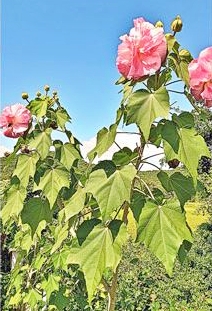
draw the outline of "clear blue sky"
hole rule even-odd
[[[22,101],[21,92],[27,92],[32,96],[46,84],[59,91],[61,101],[68,110],[73,120],[71,128],[74,134],[81,140],[86,140],[94,136],[101,127],[110,125],[114,119],[116,109],[120,101],[119,88],[113,84],[119,77],[115,64],[116,54],[120,35],[128,33],[133,24],[133,18],[142,17],[153,23],[160,19],[164,22],[166,33],[170,28],[170,23],[175,16],[179,14],[184,24],[182,33],[178,34],[178,38],[184,48],[188,48],[196,58],[201,50],[212,44],[212,0],[206,0],[145,0],[117,0],[111,1],[101,0],[2,0],[2,87],[1,98],[2,108],[7,105]],[[186,103],[178,103],[182,107]]]

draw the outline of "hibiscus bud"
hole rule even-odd
[[[169,168],[174,168],[178,167],[180,163],[178,159],[174,159],[169,161],[168,162]]]
[[[27,100],[29,97],[28,93],[24,92],[22,94],[22,99]]]
[[[171,26],[171,28],[174,33],[179,32],[181,31],[183,24],[181,19],[179,15],[172,21]]]
[[[36,93],[36,97],[40,97],[42,95],[39,91]]]
[[[46,86],[45,84],[44,89],[47,93],[50,89],[51,88],[47,85]]]
[[[162,27],[163,29],[164,25],[160,20],[156,22],[155,26],[156,28],[161,27]]]
[[[28,147],[25,145],[26,146],[22,146],[21,149],[21,153],[25,154],[29,154],[30,151]]]
[[[53,121],[49,124],[49,128],[50,127],[53,129],[57,129],[58,127],[56,122],[54,121]]]
[[[6,157],[10,156],[11,153],[7,151],[5,152],[4,153],[5,158]]]

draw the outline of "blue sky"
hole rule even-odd
[[[183,31],[177,35],[183,48],[188,48],[194,57],[198,56],[199,52],[206,47],[212,45],[212,0],[180,0],[176,1],[166,0],[139,0],[116,0],[112,1],[88,0],[2,0],[2,71],[1,100],[2,108],[7,105],[22,101],[21,92],[28,92],[32,98],[38,90],[42,90],[43,85],[48,84],[59,92],[61,101],[68,110],[73,120],[71,128],[75,136],[82,140],[87,140],[95,135],[99,129],[112,123],[121,98],[117,91],[121,89],[113,84],[119,77],[115,64],[119,36],[128,32],[133,25],[133,19],[140,16],[153,23],[160,19],[164,23],[166,33],[170,30],[170,24],[173,18],[179,14],[184,22]],[[180,107],[187,109],[185,102],[179,102]],[[4,140],[2,144],[7,145],[12,143]]]

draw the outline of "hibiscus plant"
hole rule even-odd
[[[134,26],[129,33],[121,36],[116,63],[121,76],[116,83],[121,89],[123,96],[114,121],[108,128],[103,127],[97,134],[96,147],[88,153],[86,160],[82,158],[79,142],[68,128],[71,118],[65,108],[61,105],[57,92],[50,93],[49,86],[45,86],[45,94],[37,93],[35,99],[29,100],[27,93],[21,94],[28,104],[16,104],[5,108],[0,117],[0,125],[5,136],[18,139],[13,151],[7,158],[7,162],[16,161],[15,168],[5,191],[4,202],[1,214],[4,232],[8,234],[17,227],[12,247],[16,254],[7,292],[7,308],[14,310],[63,310],[69,297],[68,286],[63,281],[64,272],[71,280],[74,271],[81,271],[85,280],[88,300],[91,306],[96,292],[102,285],[108,296],[108,311],[115,310],[116,292],[123,247],[130,238],[135,243],[143,243],[163,264],[168,274],[171,275],[176,258],[183,261],[192,244],[192,233],[186,221],[184,206],[195,194],[198,183],[197,167],[202,156],[210,157],[210,153],[203,138],[195,132],[193,115],[189,111],[177,113],[170,97],[173,92],[179,93],[201,114],[203,105],[208,108],[212,107],[212,46],[203,50],[197,59],[193,59],[189,51],[181,47],[175,36],[182,28],[182,20],[178,15],[171,25],[171,32],[164,34],[163,24],[159,21],[154,25],[141,18],[134,19]],[[158,170],[157,176],[161,184],[160,189],[152,189],[143,176],[141,169],[145,162],[151,162],[151,158],[145,159],[143,155],[144,150],[149,143],[163,150],[170,167],[175,168],[181,163],[185,168],[184,173],[171,170],[169,174],[153,164],[153,168]],[[121,125],[127,126],[131,124],[135,126],[140,142],[134,150],[124,147],[114,154],[111,160],[100,161],[95,165],[94,159],[103,155],[116,141],[116,135]],[[129,227],[129,223],[134,225],[133,235]],[[173,88],[177,82],[180,88]],[[53,299],[56,295],[61,298],[57,300]]]

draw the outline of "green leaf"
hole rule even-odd
[[[175,123],[171,121],[166,121],[163,127],[161,132],[162,138],[168,142],[172,147],[176,154],[178,152],[179,146],[179,141],[180,139],[177,128]]]
[[[66,122],[70,121],[71,119],[69,115],[65,109],[63,108],[61,108],[57,110],[56,113],[56,120],[59,127],[63,130],[65,130],[65,126]]]
[[[168,192],[172,191],[173,190],[170,183],[169,176],[166,172],[162,171],[160,171],[157,175],[157,176],[165,190]]]
[[[53,263],[55,269],[63,269],[63,270],[67,271],[67,263],[66,265],[67,258],[70,252],[70,250],[68,249],[63,249],[59,251],[53,254],[52,253],[51,259]]]
[[[13,218],[14,216],[17,217],[20,213],[23,208],[24,201],[26,196],[26,188],[21,185],[19,185],[15,184],[17,185],[12,185],[8,191],[7,192],[7,200],[6,204],[1,211],[1,215],[3,224],[5,224],[8,220]]]
[[[59,282],[61,278],[59,278],[61,277],[53,274],[48,274],[48,278],[46,281],[46,279],[41,283],[41,287],[43,288],[46,293],[46,294],[48,301],[50,297],[52,292],[57,291],[59,291]]]
[[[90,174],[89,179],[86,185],[86,191],[91,192],[96,199],[99,205],[103,219],[108,219],[113,211],[119,207],[126,201],[130,201],[131,184],[136,174],[136,170],[133,165],[128,165],[119,170],[115,171],[108,179],[105,172],[105,171],[101,169],[95,171]]]
[[[33,115],[38,116],[36,117],[40,118],[46,115],[48,104],[48,99],[35,98],[35,99],[30,101],[29,105],[27,107]]]
[[[88,294],[88,299],[90,303],[94,293],[97,287],[101,280],[103,273],[107,267],[115,270],[120,259],[119,249],[118,244],[114,246],[113,237],[108,227],[105,227],[100,224],[94,227],[94,228],[80,247],[71,249],[71,252],[68,258],[67,263],[79,264],[80,268],[84,273]]]
[[[133,151],[127,147],[124,147],[124,148],[113,154],[113,156],[112,160],[116,165],[120,165],[121,166],[129,164],[130,162],[138,156],[138,153]]]
[[[182,212],[179,203],[176,201],[172,201],[168,202],[163,205],[157,205],[152,201],[147,202],[142,210],[141,215],[139,221],[138,236],[138,240],[142,241],[157,257],[161,261],[165,267],[168,274],[171,275],[175,260],[179,249],[184,240],[191,241],[192,239],[191,234],[186,224],[185,216]]]
[[[194,117],[191,113],[187,112],[183,112],[179,115],[173,114],[172,116],[172,120],[180,127],[190,128],[195,127]]]
[[[52,129],[46,129],[45,131],[41,132],[35,132],[34,136],[35,137],[31,139],[29,143],[29,148],[32,149],[36,149],[40,155],[42,160],[46,158],[49,152],[50,146],[52,145],[51,136]]]
[[[81,159],[81,156],[79,152],[74,146],[73,144],[69,143],[65,143],[65,144],[61,146],[60,153],[61,151],[61,157],[60,161],[68,170],[72,167],[73,163],[76,159]]]
[[[66,222],[65,225],[57,225],[57,227],[55,229],[54,236],[55,240],[55,244],[53,245],[50,253],[51,255],[60,247],[62,243],[68,236],[68,232],[69,226],[68,222]]]
[[[33,289],[30,289],[28,293],[27,292],[23,300],[23,303],[28,303],[29,305],[32,309],[33,310],[35,306],[37,306],[39,301],[42,301],[42,295],[37,292],[37,290],[36,290],[32,288]]]
[[[186,59],[182,57],[181,59],[178,54],[174,53],[172,53],[168,56],[169,60],[169,64],[172,69],[173,69],[177,76],[178,77],[184,81],[187,87],[188,86],[189,88],[189,78],[188,67],[189,61]]]
[[[14,169],[13,175],[18,177],[20,181],[20,184],[24,186],[22,187],[27,187],[27,184],[28,186],[30,176],[33,177],[35,173],[36,169],[36,164],[39,159],[39,155],[35,152],[33,152],[29,154],[20,154],[18,157],[18,159],[15,170]]]
[[[59,311],[61,311],[65,310],[65,307],[69,305],[70,300],[69,298],[63,295],[65,291],[65,287],[64,290],[61,289],[57,292],[52,293],[51,295],[49,304],[51,305],[55,305]]]
[[[52,214],[53,214],[50,208],[48,201],[46,199],[45,201],[40,198],[31,198],[24,206],[24,208],[21,213],[21,215],[22,223],[26,223],[30,226],[31,230],[32,237],[33,237],[41,221],[44,220],[48,223],[51,222],[52,218]]]
[[[193,180],[189,177],[187,177],[182,174],[178,172],[177,172],[173,174],[172,174],[169,179],[170,180],[170,184],[172,188],[176,194],[181,204],[181,206],[185,206],[183,205],[194,196],[196,192],[193,184]]]
[[[84,207],[84,206],[86,195],[84,188],[79,187],[72,197],[69,200],[65,201],[64,202],[65,221],[67,222],[70,218],[79,213]]]
[[[180,128],[178,132],[180,138],[179,147],[178,153],[175,153],[172,147],[165,141],[164,142],[164,150],[166,157],[167,161],[174,159],[177,159],[183,163],[187,168],[189,172],[195,181],[197,177],[197,170],[199,161],[203,155],[204,156],[210,157],[210,153],[206,144],[202,136],[198,135],[194,129]]]
[[[140,128],[143,133],[144,137],[146,141],[148,140],[151,126],[154,120],[159,117],[164,117],[164,118],[168,117],[169,109],[170,108],[169,101],[169,96],[167,90],[162,87],[153,93],[148,92],[147,90],[139,90],[133,93],[130,97],[128,101],[127,108],[127,124],[136,123]]]
[[[105,127],[100,130],[97,134],[97,140],[95,148],[94,148],[88,153],[88,157],[90,161],[91,160],[94,159],[97,154],[99,157],[105,153],[112,145],[115,139],[117,127],[117,124],[113,124],[108,128],[110,129],[105,128]]]
[[[50,208],[52,208],[58,195],[58,194],[62,187],[69,187],[69,172],[61,165],[57,164],[57,165],[47,169],[44,174],[40,179],[40,181],[38,185],[34,187],[34,191],[41,189],[49,201],[50,205]]]

